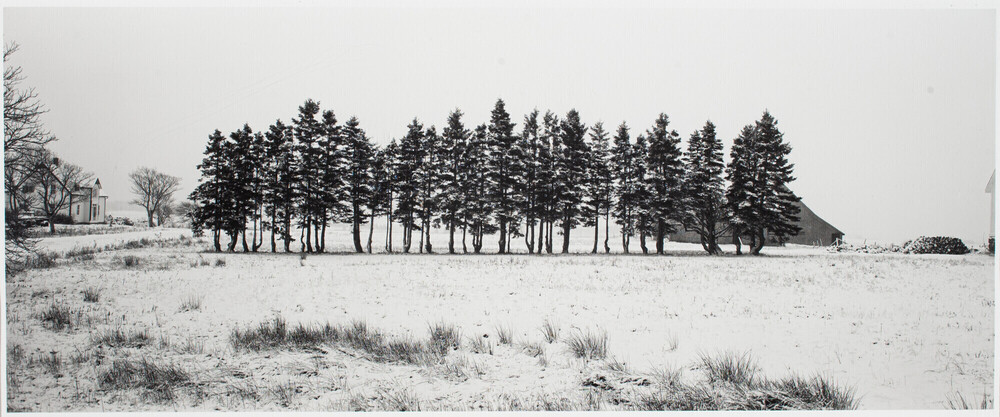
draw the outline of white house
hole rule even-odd
[[[72,192],[69,207],[69,214],[74,224],[84,224],[105,223],[107,219],[106,208],[107,196],[101,195],[102,186],[98,178],[92,187],[78,187]]]
[[[992,238],[995,236],[995,204],[996,200],[995,195],[995,176],[996,172],[994,171],[989,180],[986,188],[985,192],[990,194],[991,206],[990,228],[989,237]]]

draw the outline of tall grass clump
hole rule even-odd
[[[115,328],[97,334],[93,337],[92,341],[94,345],[101,345],[120,348],[124,347],[135,348],[140,348],[151,344],[152,340],[148,331],[144,330],[139,331],[131,330],[126,331],[120,328]]]
[[[510,345],[513,340],[512,330],[509,326],[507,327],[498,325],[496,327],[496,331],[498,342],[498,344]]]
[[[192,295],[184,298],[178,310],[179,312],[196,311],[200,311],[202,305],[203,297],[199,296]]]
[[[701,366],[709,382],[723,381],[738,385],[751,385],[755,382],[756,376],[759,370],[755,361],[748,352],[741,354],[730,352],[714,356],[702,354],[700,358]]]
[[[68,306],[53,303],[50,307],[42,312],[41,317],[42,321],[51,325],[54,330],[62,330],[66,328],[71,327],[73,322],[72,317],[74,313]]]
[[[573,334],[566,339],[568,347],[575,357],[590,360],[599,359],[603,359],[607,357],[607,334],[604,332],[585,332],[580,331]]]
[[[92,287],[84,289],[83,293],[85,302],[89,302],[94,303],[98,302],[100,298],[100,294],[98,289]]]
[[[543,324],[541,329],[546,341],[551,344],[559,340],[559,328],[551,323],[548,319]]]
[[[26,269],[47,269],[55,267],[57,264],[57,260],[60,256],[56,253],[50,252],[41,252],[29,257],[25,262],[24,267]]]
[[[488,335],[484,335],[481,337],[469,338],[470,345],[470,349],[473,353],[493,355],[493,343],[489,340]]]
[[[443,322],[440,322],[429,325],[430,339],[430,346],[432,351],[442,356],[446,354],[451,350],[456,350],[460,348],[461,342],[461,333],[454,325],[446,324]]]
[[[280,348],[303,348],[329,344],[353,348],[371,355],[372,359],[379,362],[402,362],[417,364],[432,362],[439,356],[432,348],[432,342],[423,343],[404,337],[388,337],[381,332],[371,328],[364,321],[356,321],[346,325],[307,326],[300,324],[290,329],[284,319],[277,317],[273,321],[261,323],[256,327],[245,330],[234,329],[230,336],[230,343],[235,350],[244,350],[255,351]]]
[[[980,401],[968,400],[960,393],[956,392],[954,397],[948,396],[946,400],[946,408],[953,410],[963,410],[982,409],[986,410],[993,409],[994,402],[991,395],[987,393],[984,393]]]
[[[103,370],[98,373],[98,384],[101,389],[109,390],[143,389],[155,399],[161,401],[168,401],[174,398],[173,389],[190,384],[191,378],[189,374],[178,366],[171,364],[158,364],[144,358],[139,360],[115,359],[109,368]]]

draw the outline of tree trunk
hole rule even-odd
[[[322,218],[322,225],[318,228],[317,233],[318,235],[317,240],[319,244],[319,252],[321,253],[325,252],[325,243],[327,224],[328,223],[325,211]]]
[[[736,247],[736,255],[741,255],[742,253],[742,243],[739,235],[740,231],[734,227],[732,231],[733,235],[733,243]]]
[[[456,228],[454,218],[452,215],[452,219],[449,223],[449,237],[448,250],[449,254],[455,254],[455,234]]]
[[[664,252],[665,223],[663,219],[657,219],[656,240],[656,254],[663,254]]]
[[[526,225],[525,240],[529,255],[534,252],[534,240],[535,228],[534,224],[533,219],[530,218],[526,220]]]
[[[214,230],[213,233],[213,241],[216,252],[220,252],[222,251],[221,244],[221,231],[219,230]]]
[[[256,218],[254,218],[253,221],[253,231],[251,247],[252,252],[257,252],[259,246],[257,243],[257,236],[258,222]]]
[[[154,227],[153,216],[153,211],[147,209],[148,225],[150,228]]]
[[[306,250],[306,252],[311,253],[313,252],[311,236],[312,230],[311,220],[307,217],[304,227],[305,238],[304,242]]]
[[[549,255],[553,253],[553,238],[554,222],[550,220],[548,223],[547,240],[546,247],[546,251]]]
[[[501,219],[499,223],[500,226],[499,231],[499,243],[498,241],[499,247],[498,254],[504,254],[506,246],[506,219]]]
[[[566,254],[569,253],[569,247],[571,227],[568,215],[564,219],[562,227],[563,229],[563,240],[562,253]]]
[[[356,253],[362,253],[363,251],[360,235],[360,222],[361,222],[359,210],[360,210],[359,206],[356,202],[352,204],[353,213],[352,214],[352,235]]]
[[[239,232],[234,232],[236,233],[229,233],[230,237],[230,242],[228,246],[229,253],[230,252],[234,252],[236,246],[238,242],[238,238]]]
[[[596,254],[598,249],[599,241],[599,216],[595,216],[595,227],[594,242],[592,252],[592,254]]]
[[[752,251],[752,255],[759,255],[765,243],[766,238],[765,238],[763,229],[760,229],[757,233],[756,241],[753,247]]]
[[[467,218],[466,221],[462,228],[462,243],[463,253],[468,253],[466,242],[467,228]]]
[[[54,216],[48,218],[49,233],[53,235],[55,234],[54,217]]]
[[[270,240],[272,253],[276,253],[276,246],[275,231],[276,227],[275,218],[274,212],[272,210],[271,217],[271,227]]]
[[[427,253],[433,253],[433,247],[431,241],[431,234],[430,236],[431,228],[431,221],[428,215],[428,219],[426,221],[426,225],[424,233],[426,234],[426,244],[425,248]]]
[[[243,229],[241,234],[242,236],[242,243],[243,251],[245,252],[249,252],[249,247],[246,240],[246,233],[247,229],[245,224],[245,220],[244,218]]]
[[[374,226],[375,214],[373,209],[372,215],[370,216],[369,223],[370,227],[368,236],[366,249],[368,254],[372,254],[372,242]]]
[[[640,228],[640,246],[643,253],[644,254],[648,254],[648,248],[646,244],[646,233],[644,228]]]
[[[609,241],[609,224],[610,216],[609,212],[605,212],[605,237],[604,244],[605,252],[606,254],[610,253],[610,247],[608,243]]]

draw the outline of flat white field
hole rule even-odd
[[[562,342],[546,344],[540,329],[545,320],[560,327],[563,338],[576,332],[607,332],[609,354],[637,373],[659,369],[679,369],[690,377],[701,354],[750,352],[768,377],[820,374],[842,386],[853,386],[864,409],[940,409],[957,393],[973,400],[993,391],[995,299],[992,257],[976,253],[964,256],[831,254],[820,248],[765,248],[765,257],[704,256],[697,245],[671,244],[671,255],[474,255],[330,254],[326,255],[206,253],[202,244],[100,252],[90,261],[63,261],[54,268],[29,271],[6,284],[7,317],[6,348],[18,347],[26,358],[11,370],[17,380],[8,397],[13,408],[34,410],[283,409],[323,410],[344,409],[352,396],[391,387],[402,388],[433,408],[470,408],[495,396],[581,390],[581,379],[601,365],[574,359]],[[372,363],[346,350],[234,352],[229,339],[234,328],[246,329],[279,316],[293,324],[347,323],[359,319],[388,333],[426,339],[429,324],[442,321],[459,327],[466,341],[489,334],[495,344],[498,327],[511,329],[515,343],[497,347],[493,355],[461,351],[454,353],[481,365],[481,375],[459,381],[434,369],[410,365]],[[293,394],[262,395],[251,401],[227,402],[228,394],[165,404],[99,387],[98,372],[114,358],[153,358],[183,365],[218,393],[232,389],[236,375],[261,385],[283,383]],[[147,330],[154,341],[145,347],[118,349],[95,346],[93,336],[114,328]],[[55,302],[70,307],[78,317],[69,330],[53,330],[39,316]],[[514,346],[542,341],[547,367]],[[63,358],[59,372],[47,371],[38,360],[53,355]],[[101,294],[98,302],[84,302],[82,292],[90,287]],[[125,267],[121,259],[128,254],[141,259],[138,267]],[[198,309],[180,307],[189,300],[200,300]],[[448,242],[435,235],[437,251]],[[487,239],[487,251],[495,251],[495,239]],[[348,249],[339,240],[333,249]]]

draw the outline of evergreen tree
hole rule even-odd
[[[716,137],[715,125],[709,120],[700,132],[696,130],[690,137],[684,159],[685,173],[682,185],[683,205],[682,223],[686,230],[698,233],[703,247],[709,254],[720,254],[721,250],[718,245],[718,238],[728,230],[726,224],[727,216],[724,197],[725,189],[723,174],[724,166],[722,153],[723,145]]]
[[[287,126],[278,119],[269,129],[265,135],[264,148],[265,169],[264,202],[271,220],[269,225],[271,232],[270,236],[272,253],[276,251],[276,233],[283,242],[284,252],[290,252],[291,234],[291,220],[295,210],[294,203],[296,199],[295,191],[297,181],[295,155],[293,148],[294,142],[294,134],[291,126]]]
[[[646,158],[647,172],[647,180],[651,194],[649,202],[651,221],[655,223],[656,250],[657,254],[663,254],[666,235],[675,231],[674,221],[680,222],[681,203],[682,197],[680,187],[684,171],[682,165],[679,134],[675,131],[667,131],[669,120],[666,114],[661,113],[655,122],[653,127],[647,133],[649,137],[649,150]]]
[[[633,217],[636,204],[635,197],[636,181],[634,177],[636,159],[633,154],[633,146],[626,123],[622,121],[614,138],[614,146],[611,153],[611,164],[613,168],[614,184],[614,214],[617,222],[621,227],[623,253],[629,253],[630,238],[634,233],[634,222]]]
[[[582,205],[584,197],[587,178],[587,159],[590,152],[584,138],[588,129],[580,120],[578,112],[574,109],[568,112],[565,120],[560,123],[559,150],[556,156],[556,197],[560,223],[562,227],[563,240],[562,253],[569,253],[570,231],[579,223],[586,220],[586,213]]]
[[[379,201],[382,207],[383,212],[386,216],[386,230],[385,251],[391,254],[394,250],[392,238],[393,236],[393,226],[394,222],[393,217],[394,199],[400,185],[399,178],[399,171],[400,167],[399,156],[400,152],[398,142],[394,138],[378,155],[380,156],[376,160],[381,169],[379,169],[380,177],[378,189]]]
[[[440,182],[440,193],[439,204],[441,212],[439,221],[447,227],[449,234],[448,253],[456,254],[455,245],[455,234],[457,226],[464,225],[461,213],[464,201],[464,182],[468,173],[463,168],[463,160],[468,144],[470,133],[465,127],[461,119],[463,114],[458,108],[449,114],[447,125],[442,132],[441,154],[442,160],[442,168],[439,174]]]
[[[319,104],[311,99],[299,107],[299,116],[293,120],[294,132],[296,141],[295,150],[298,156],[298,163],[296,175],[300,180],[295,194],[299,199],[296,204],[298,208],[300,233],[305,235],[300,240],[302,244],[301,250],[307,252],[314,252],[312,229],[318,227],[325,208],[323,178],[323,162],[325,158],[326,150],[321,148],[319,142],[321,138],[325,133],[323,125],[316,118],[320,111]],[[319,236],[316,236],[317,247],[319,244]]]
[[[489,170],[491,166],[489,154],[488,127],[483,123],[476,128],[470,139],[468,148],[464,158],[465,164],[464,171],[469,174],[466,183],[464,220],[471,231],[472,237],[472,244],[474,253],[480,253],[483,245],[483,235],[495,232],[498,228],[490,222],[494,207],[490,193],[495,188],[489,182],[492,176]]]
[[[374,196],[374,146],[360,126],[360,122],[356,117],[352,117],[343,128],[343,134],[345,147],[343,153],[346,158],[346,181],[347,201],[349,202],[350,216],[349,220],[352,224],[352,237],[356,253],[363,253],[363,248],[361,242],[361,225],[368,216],[364,211],[366,207],[371,209]]]
[[[649,151],[649,146],[645,136],[641,134],[636,137],[636,142],[633,146],[633,156],[635,163],[633,173],[634,191],[633,200],[635,203],[634,209],[635,217],[635,230],[638,231],[640,239],[640,247],[644,255],[648,253],[648,248],[646,244],[646,237],[651,233],[654,216],[652,209],[652,193],[649,181],[647,175],[648,170],[647,166],[647,162]]]
[[[539,186],[540,182],[539,176],[541,171],[540,156],[541,149],[539,117],[539,111],[536,109],[524,117],[524,125],[516,146],[520,155],[523,159],[520,165],[522,170],[521,181],[517,190],[518,199],[521,203],[520,212],[525,221],[525,241],[528,253],[534,253],[536,229],[540,216],[539,204],[540,190]]]
[[[757,217],[754,211],[754,206],[750,203],[756,199],[751,193],[755,190],[754,173],[757,169],[757,163],[754,153],[756,138],[756,133],[752,125],[747,125],[741,131],[740,135],[734,139],[730,154],[731,158],[726,170],[729,185],[726,191],[726,198],[728,209],[732,216],[730,222],[737,255],[742,253],[742,245],[741,236],[751,231],[751,224]]]
[[[234,250],[238,235],[242,236],[242,247],[244,252],[251,252],[251,247],[247,242],[248,221],[252,222],[254,231],[253,246],[257,246],[256,238],[258,210],[262,202],[262,193],[260,169],[260,157],[262,153],[262,139],[259,135],[255,135],[251,128],[246,124],[241,128],[229,134],[232,143],[229,149],[228,161],[233,167],[233,176],[230,186],[233,193],[232,202],[235,206],[236,214],[240,225],[231,230],[231,235],[230,251]]]
[[[597,253],[599,244],[600,218],[605,216],[605,234],[604,247],[605,253],[610,253],[610,248],[608,244],[608,224],[613,186],[610,165],[610,147],[608,134],[603,127],[603,123],[597,122],[591,129],[588,159],[587,164],[588,169],[586,185],[587,203],[586,207],[588,214],[585,226],[594,226],[594,242],[592,253]]]
[[[517,139],[513,133],[514,126],[502,100],[498,99],[492,112],[487,137],[489,149],[488,160],[489,183],[491,187],[489,192],[493,205],[494,216],[499,228],[499,254],[507,253],[508,229],[515,228],[518,218],[519,199],[516,191],[520,182],[520,165],[522,158],[515,146]]]
[[[543,126],[538,155],[538,178],[536,203],[539,220],[539,233],[537,253],[541,253],[544,247],[546,253],[553,253],[553,225],[558,216],[558,199],[557,159],[561,153],[560,134],[560,118],[549,110],[543,117]]]
[[[439,194],[439,173],[442,169],[442,158],[441,139],[433,125],[423,133],[420,152],[421,160],[414,177],[419,191],[417,196],[419,208],[416,215],[420,221],[421,238],[419,247],[422,254],[425,250],[431,254],[433,250],[430,233],[433,220],[438,206]]]
[[[215,251],[222,251],[221,240],[222,232],[227,234],[232,238],[227,250],[232,250],[236,243],[235,236],[243,226],[240,216],[239,197],[239,189],[236,179],[235,165],[231,164],[234,145],[217,129],[209,138],[203,161],[198,167],[202,174],[199,184],[189,197],[196,205],[192,218],[192,229],[195,235],[201,236],[204,230],[212,230]]]
[[[316,252],[325,253],[326,231],[329,222],[349,218],[349,210],[345,204],[348,186],[347,181],[349,175],[348,168],[348,157],[345,150],[347,139],[342,127],[338,125],[337,120],[333,111],[327,110],[322,113],[321,132],[318,142],[319,172],[320,181],[317,187],[320,205],[317,209],[314,225],[314,231],[316,239]]]
[[[423,161],[423,141],[424,131],[423,126],[415,117],[408,127],[408,133],[400,142],[394,183],[396,184],[397,206],[395,215],[403,227],[403,252],[408,254],[412,243],[412,230],[418,227],[415,220],[419,214],[419,185],[417,181],[417,175]]]

